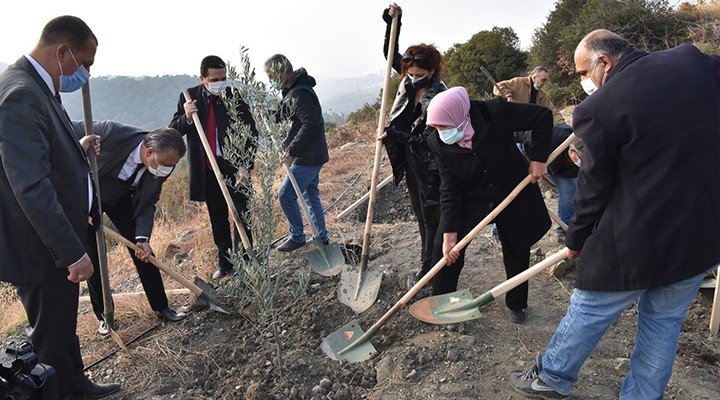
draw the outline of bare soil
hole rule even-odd
[[[371,339],[378,353],[368,361],[353,364],[330,360],[320,349],[322,339],[354,319],[366,330],[405,294],[405,276],[420,265],[420,240],[404,186],[388,186],[379,193],[368,268],[384,272],[378,301],[360,316],[335,299],[340,276],[328,278],[313,274],[306,295],[284,315],[280,327],[282,334],[282,366],[276,366],[274,340],[267,334],[258,332],[220,286],[218,290],[219,301],[232,314],[226,315],[209,310],[190,311],[187,319],[179,323],[158,325],[143,295],[116,296],[116,317],[120,337],[126,342],[130,355],[120,352],[110,337],[96,335],[97,324],[86,301],[81,302],[78,331],[88,374],[98,382],[122,382],[123,390],[111,399],[520,399],[506,381],[511,372],[531,367],[536,352],[543,351],[568,306],[575,276],[572,267],[557,277],[544,272],[530,280],[530,306],[525,324],[512,323],[502,299],[483,307],[481,319],[449,326],[431,325],[416,320],[403,308]],[[363,206],[340,222],[334,217],[368,190],[374,143],[368,140],[346,144],[373,131],[369,125],[366,131],[336,133],[328,166],[323,170],[321,191],[327,208],[332,241],[357,250],[361,244],[366,210]],[[720,399],[720,337],[711,335],[708,328],[713,292],[703,289],[689,309],[681,335],[673,375],[665,395],[669,399]],[[616,399],[635,339],[636,309],[631,306],[609,330],[583,368],[573,391],[576,399]],[[188,277],[197,275],[207,280],[214,268],[215,256],[204,206],[187,205],[182,223],[160,222],[154,245],[163,260]],[[471,290],[476,297],[505,280],[500,251],[488,238],[488,227],[470,245],[459,288]],[[137,292],[141,287],[128,257],[122,249],[114,248],[110,255],[114,293]],[[289,255],[279,255],[273,272],[292,282],[299,271],[311,271],[306,255],[307,247]],[[561,248],[552,229],[537,245],[537,261]],[[18,337],[22,330],[22,318],[0,317],[3,339]],[[0,308],[18,313],[18,303],[6,285],[0,295]],[[171,306],[187,309],[194,302],[190,294],[171,295]],[[551,187],[543,187],[549,208],[554,211],[556,202]],[[380,180],[390,173],[386,161],[380,174]],[[167,290],[181,287],[166,279]]]

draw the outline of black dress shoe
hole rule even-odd
[[[121,388],[121,384],[97,384],[85,378],[76,387],[73,393],[73,400],[94,399],[100,399],[118,392]]]
[[[284,243],[277,247],[276,250],[282,252],[291,252],[296,250],[304,246],[306,242],[298,242],[291,239],[287,239]]]
[[[168,306],[160,311],[155,311],[156,316],[161,319],[170,322],[177,322],[183,320],[188,316],[185,313],[176,311]]]

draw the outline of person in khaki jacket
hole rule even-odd
[[[499,88],[503,91],[505,96],[508,101],[537,104],[550,109],[553,113],[553,118],[555,123],[564,123],[565,121],[548,97],[546,93],[541,90],[544,85],[548,82],[549,72],[545,67],[537,66],[533,70],[529,77],[517,77],[507,80],[498,82]],[[502,94],[498,91],[498,87],[494,87],[493,93],[499,97]]]

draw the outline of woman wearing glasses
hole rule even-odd
[[[464,263],[464,251],[456,252],[451,249],[501,202],[530,173],[535,181],[547,172],[545,162],[550,152],[553,123],[552,112],[547,108],[533,104],[508,102],[501,98],[484,101],[470,101],[465,87],[454,87],[439,94],[432,100],[427,109],[427,123],[438,131],[428,138],[428,144],[436,158],[441,179],[440,196],[442,214],[433,256],[435,262],[445,257],[448,263],[433,279],[433,295],[456,292],[458,279]],[[508,279],[529,268],[530,247],[547,232],[551,225],[547,210],[537,185],[528,185],[495,219],[501,239],[504,265]],[[528,298],[528,284],[525,282],[507,293],[505,299],[513,322],[520,323],[524,321]],[[529,163],[516,147],[513,132],[531,130],[531,146],[528,151]]]
[[[412,287],[431,267],[433,242],[437,229],[440,215],[439,198],[439,176],[436,162],[427,144],[427,137],[436,130],[425,125],[426,109],[432,98],[438,93],[448,89],[441,79],[446,67],[442,55],[433,45],[419,44],[408,47],[404,54],[400,54],[396,43],[393,60],[393,67],[401,76],[401,81],[390,113],[389,124],[378,138],[383,141],[391,164],[396,185],[405,177],[412,208],[418,222],[421,239],[421,269],[408,276],[407,285]],[[392,4],[382,15],[387,25],[383,55],[387,58],[392,17],[397,14],[399,19],[402,11],[398,5]],[[398,20],[397,36],[399,37],[400,21]]]

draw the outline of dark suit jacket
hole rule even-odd
[[[627,290],[656,287],[682,280],[701,273],[718,263],[720,251],[720,65],[717,57],[704,54],[691,45],[683,45],[672,49],[649,54],[637,51],[624,56],[608,75],[607,82],[575,109],[573,119],[576,134],[586,142],[578,180],[574,207],[575,211],[567,238],[568,248],[581,251],[576,278],[577,288],[596,290]]]
[[[437,133],[430,135],[428,142],[437,160],[441,178],[440,199],[442,210],[440,232],[468,232],[497,206],[528,174],[528,162],[515,145],[513,131],[533,130],[533,147],[530,153],[531,160],[545,162],[550,152],[550,142],[552,130],[552,113],[548,108],[526,103],[509,103],[500,97],[486,102],[472,101],[470,110],[471,122],[475,132],[472,141],[472,149],[463,148],[456,144],[448,145],[441,141]],[[495,220],[516,248],[529,247],[543,236],[552,224],[537,185],[528,185]]]
[[[70,120],[55,99],[54,95],[28,60],[22,56],[16,63],[8,67],[0,76],[0,261],[0,279],[17,284],[40,284],[66,281],[67,267],[81,258],[85,253],[83,242],[87,231],[88,213],[88,170],[87,158],[74,135]]]
[[[198,135],[197,128],[186,119],[183,105],[186,101],[181,92],[176,111],[169,126],[178,130],[182,135],[186,135],[188,147],[187,155],[190,169],[189,198],[194,201],[205,201],[206,196],[205,187],[205,181],[207,165],[205,153],[202,143]],[[223,147],[225,138],[228,134],[228,128],[231,122],[226,108],[222,100],[216,97],[216,101],[213,107],[217,126],[219,145]],[[204,129],[207,125],[208,100],[202,84],[188,89],[191,99],[197,99],[198,115]],[[237,110],[239,118],[250,127],[253,136],[257,139],[258,133],[251,112],[247,104],[240,100]],[[229,163],[220,157],[217,161],[222,172],[225,177],[234,179],[236,169]],[[245,146],[253,152],[255,148],[255,141],[250,141]],[[228,87],[226,94],[230,95],[231,91]]]
[[[101,151],[97,161],[100,184],[101,200],[103,205],[114,205],[130,193],[134,212],[133,216],[136,228],[135,236],[144,236],[149,238],[153,227],[156,204],[160,197],[162,185],[168,177],[159,178],[154,176],[145,170],[136,188],[117,178],[128,157],[144,139],[148,132],[146,130],[112,121],[94,121],[93,126],[93,133],[101,137]],[[84,135],[85,131],[83,122],[73,122],[78,139]]]

